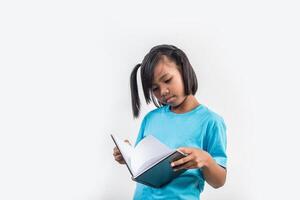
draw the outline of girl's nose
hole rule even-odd
[[[166,89],[162,89],[161,92],[161,96],[164,97],[168,95],[169,93],[169,89],[165,88]]]

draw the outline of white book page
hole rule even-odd
[[[131,156],[131,168],[134,175],[136,175],[142,172],[142,171],[158,161],[163,157],[164,157],[174,151],[175,150],[171,149],[162,143],[157,139],[153,136],[149,135],[139,142],[136,146]]]
[[[135,147],[133,147],[128,143],[120,139],[113,135],[112,135],[115,141],[116,142],[119,149],[120,150],[123,157],[131,171],[132,171],[131,162],[131,158],[134,148]]]
[[[134,179],[135,178],[141,174],[149,168],[158,163],[162,160],[163,160],[163,158],[167,157],[173,153],[174,153],[175,150],[171,150],[171,151],[165,154],[166,155],[162,154],[160,155],[149,160],[148,160],[140,166],[134,175]]]

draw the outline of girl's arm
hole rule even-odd
[[[194,169],[201,168],[205,179],[208,184],[215,188],[217,188],[222,187],[225,183],[227,171],[222,167],[216,163],[209,153],[200,149],[184,147],[185,148],[179,148],[180,151],[184,153],[188,154],[188,156],[179,160],[175,161],[171,163],[171,166],[174,167],[174,170],[185,169]]]
[[[202,168],[202,171],[205,179],[212,187],[217,188],[221,187],[225,184],[227,171],[226,170],[226,169],[217,164],[213,158],[207,153],[209,156],[206,163]]]

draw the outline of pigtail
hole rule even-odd
[[[134,68],[131,73],[130,80],[131,95],[132,105],[132,110],[134,118],[137,118],[139,116],[140,108],[140,100],[138,91],[137,80],[137,72],[141,64],[137,64]]]

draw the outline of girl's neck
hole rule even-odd
[[[177,106],[172,106],[170,107],[171,111],[179,114],[181,113],[185,113],[190,111],[194,109],[195,108],[201,104],[197,101],[197,99],[192,95],[188,95],[182,103]]]

